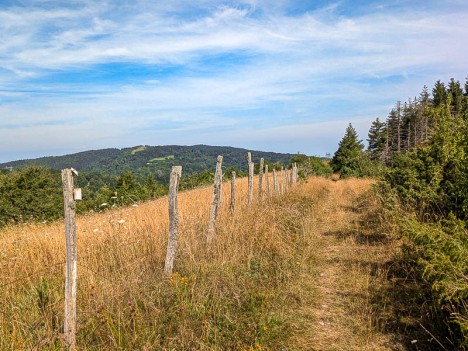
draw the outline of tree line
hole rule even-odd
[[[468,116],[468,78],[463,89],[459,81],[452,80],[446,85],[440,81],[436,82],[431,96],[425,86],[418,98],[410,99],[404,103],[398,101],[384,122],[378,118],[372,122],[368,135],[368,145],[367,150],[350,123],[330,163],[334,171],[340,173],[342,177],[357,176],[382,176],[389,185],[398,192],[399,197],[402,202],[417,211],[420,216],[444,217],[450,214],[465,221],[468,217],[468,191],[466,150],[468,130],[467,124]]]
[[[400,234],[405,240],[402,249],[402,264],[411,274],[410,279],[418,284],[417,293],[408,301],[418,312],[423,324],[429,325],[430,332],[439,342],[436,349],[446,340],[450,340],[451,345],[445,344],[444,349],[468,349],[468,159],[468,77],[463,88],[459,81],[451,79],[447,85],[437,80],[431,94],[425,86],[420,95],[403,103],[398,101],[385,120],[376,119],[371,125],[368,135],[368,147],[366,151],[353,126],[349,125],[331,162],[334,171],[344,176],[373,176],[379,179],[375,190],[384,208],[383,219],[397,228]]]

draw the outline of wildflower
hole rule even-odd
[[[269,327],[268,329],[268,326],[265,325],[263,328],[264,331],[268,331]]]
[[[133,305],[132,304],[131,300],[128,300],[127,305],[129,306]]]
[[[185,309],[185,307],[184,306],[180,306],[179,310],[182,311],[186,310]]]
[[[125,220],[121,219],[119,220],[118,221],[119,224],[124,224],[125,222]]]

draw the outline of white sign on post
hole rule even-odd
[[[78,200],[82,200],[82,189],[80,188],[76,188],[75,187],[73,196],[75,201]]]

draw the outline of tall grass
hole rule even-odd
[[[79,350],[285,350],[308,349],[311,317],[307,305],[319,297],[311,281],[319,275],[316,268],[319,238],[311,233],[311,226],[333,227],[341,212],[338,205],[324,216],[316,217],[330,191],[330,184],[339,189],[355,187],[355,191],[341,191],[350,198],[369,186],[369,182],[359,183],[331,182],[317,177],[299,185],[285,195],[247,205],[247,179],[238,179],[236,210],[232,215],[228,207],[230,188],[228,184],[223,184],[223,206],[218,221],[216,237],[209,248],[205,244],[212,188],[202,188],[179,194],[180,232],[174,275],[165,276],[163,272],[168,231],[167,199],[163,199],[100,214],[79,217],[77,223],[78,245],[78,329],[77,342]],[[0,350],[32,349],[57,350],[62,348],[64,269],[65,250],[62,223],[13,226],[3,229],[0,236]]]
[[[204,247],[211,195],[211,187],[182,193],[179,197],[180,219],[180,237],[175,265],[176,273],[169,277],[164,276],[163,270],[168,229],[167,200],[163,199],[105,213],[80,217],[77,222],[78,244],[78,329],[77,342],[80,349],[229,349],[280,347],[289,326],[284,316],[273,312],[278,301],[278,293],[286,288],[297,268],[296,245],[303,239],[300,234],[301,209],[287,196],[247,208],[246,182],[243,178],[238,183],[237,210],[232,216],[228,211],[229,186],[224,186],[223,196],[224,202],[214,243],[211,248]],[[5,228],[0,233],[0,347],[5,350],[18,349],[61,349],[62,343],[64,272],[64,241],[62,223],[46,224],[31,224]]]

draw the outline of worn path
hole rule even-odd
[[[386,305],[388,299],[382,293],[385,289],[387,264],[395,250],[394,244],[386,240],[384,234],[362,229],[362,225],[366,220],[366,208],[360,208],[360,198],[369,188],[372,182],[365,180],[343,180],[336,182],[314,179],[300,191],[317,194],[310,217],[305,221],[305,230],[312,238],[314,260],[304,272],[304,291],[311,291],[310,300],[305,302],[298,313],[299,320],[303,321],[303,326],[300,334],[298,348],[305,350],[374,350],[404,350],[399,341],[398,336],[388,332],[387,317],[391,307]]]

